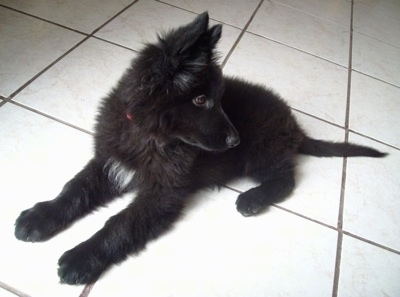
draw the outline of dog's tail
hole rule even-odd
[[[364,146],[348,143],[333,142],[321,140],[313,139],[306,136],[301,143],[299,147],[299,153],[309,155],[320,157],[353,157],[357,156],[376,157],[383,157],[387,155],[387,153],[383,153],[372,148]]]

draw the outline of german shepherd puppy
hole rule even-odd
[[[108,96],[102,101],[97,119],[94,156],[78,174],[64,186],[61,192],[54,200],[38,203],[33,207],[21,213],[15,224],[15,236],[20,240],[34,242],[47,240],[93,210],[126,193],[135,190],[138,194],[128,207],[108,220],[102,229],[85,241],[63,254],[59,261],[58,274],[62,283],[73,284],[83,284],[93,282],[109,267],[144,249],[147,243],[167,231],[179,217],[189,196],[202,188],[225,183],[234,178],[248,176],[261,184],[239,195],[236,202],[236,209],[244,216],[255,215],[287,197],[295,186],[294,174],[297,153],[319,156],[358,156],[381,157],[386,155],[371,148],[347,143],[334,143],[309,138],[299,126],[286,103],[277,95],[263,87],[223,76],[216,59],[215,48],[221,36],[222,25],[208,26],[209,16],[204,12],[192,22],[162,35],[156,43],[146,45]]]

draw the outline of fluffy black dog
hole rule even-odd
[[[298,125],[289,108],[280,97],[265,88],[234,79],[223,77],[215,57],[214,49],[221,35],[221,24],[208,28],[208,14],[204,13],[187,25],[171,31],[160,37],[157,43],[147,45],[133,62],[116,87],[102,102],[97,120],[94,158],[68,183],[54,200],[38,203],[33,208],[23,211],[16,222],[15,235],[20,240],[35,242],[47,240],[96,208],[129,191],[136,190],[138,195],[127,208],[109,219],[103,228],[86,241],[66,252],[59,260],[58,273],[62,283],[81,284],[95,281],[110,265],[123,261],[128,255],[140,252],[148,241],[156,238],[171,227],[178,218],[189,196],[201,188],[224,183],[234,178],[248,176],[259,182],[259,186],[240,194],[236,202],[237,210],[244,216],[256,215],[272,204],[281,201],[291,193],[295,185],[294,176],[296,155],[300,153],[318,156],[361,156],[380,157],[385,155],[371,148],[345,143],[334,143],[308,138]]]

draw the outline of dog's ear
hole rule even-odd
[[[216,25],[215,25],[208,30],[205,34],[205,38],[208,42],[208,44],[209,50],[213,50],[216,46],[217,43],[221,37],[222,29],[222,25],[220,24]]]
[[[144,88],[154,90],[158,89],[170,94],[178,92],[178,93],[187,92],[203,78],[203,73],[212,65],[216,66],[216,58],[214,52],[217,43],[221,36],[222,25],[215,25],[208,29],[209,21],[209,17],[207,11],[196,17],[193,21],[188,24],[172,30],[158,36],[158,42],[154,44],[149,44],[142,52],[135,65],[140,77],[140,88]]]
[[[221,37],[222,25],[215,25],[208,30],[209,17],[207,12],[200,15],[191,23],[186,26],[181,28],[182,32],[178,29],[178,34],[180,34],[180,42],[176,43],[177,49],[177,54],[181,55],[189,52],[206,53],[210,55],[215,48],[217,43]]]
[[[209,19],[208,13],[204,12],[198,16],[190,23],[170,31],[159,36],[159,42],[162,46],[169,57],[173,56],[178,57],[190,56],[193,58],[196,56],[206,53],[210,56],[221,36],[222,25],[216,25],[208,29]]]
[[[194,45],[203,34],[207,31],[209,19],[208,13],[204,12],[197,17],[190,23],[177,29],[174,35],[176,36],[177,42],[175,45],[176,54],[182,54]],[[170,38],[173,39],[175,38]]]

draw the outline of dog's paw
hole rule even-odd
[[[264,210],[268,206],[267,199],[265,199],[265,193],[261,189],[257,188],[253,188],[239,195],[236,204],[237,210],[244,216],[252,216],[257,214]]]
[[[17,239],[24,241],[34,242],[43,241],[48,239],[54,235],[59,228],[55,222],[52,218],[53,213],[52,208],[48,202],[42,202],[37,204],[33,207],[22,212],[15,222],[15,235]]]
[[[93,282],[99,277],[104,270],[106,266],[103,260],[94,254],[92,249],[86,247],[84,243],[83,243],[64,253],[61,257],[58,262],[59,267],[58,270],[58,274],[61,283],[73,285],[85,284]]]

